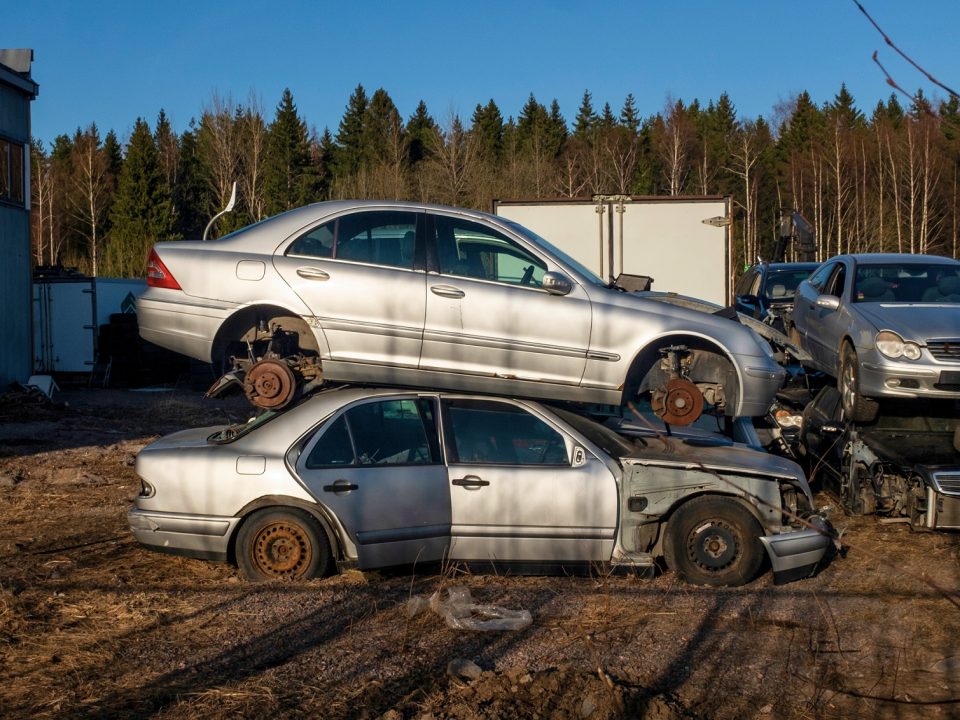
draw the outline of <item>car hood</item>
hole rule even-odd
[[[713,442],[696,438],[681,439],[662,435],[636,441],[637,449],[621,460],[628,464],[667,465],[705,469],[723,473],[744,474],[798,480],[806,487],[805,477],[800,467],[793,461],[743,446],[717,445]]]
[[[904,340],[923,341],[932,338],[954,338],[960,336],[957,320],[958,305],[915,304],[857,303],[853,309],[878,330],[891,330],[899,334]]]

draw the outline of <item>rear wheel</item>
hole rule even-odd
[[[757,575],[763,560],[763,551],[759,538],[762,533],[762,527],[749,511],[733,499],[713,496],[702,496],[691,499],[678,508],[668,523],[665,539],[665,556],[668,566],[687,582],[715,586],[733,586],[747,584]]]
[[[849,344],[845,344],[841,354],[841,364],[838,376],[838,389],[841,395],[841,399],[844,415],[849,420],[855,422],[869,422],[875,419],[878,411],[878,401],[862,396],[859,389],[859,362],[855,351]]]
[[[302,511],[294,509],[264,509],[251,514],[242,524],[237,537],[236,550],[237,564],[247,579],[254,581],[260,581],[280,578],[294,580],[306,579],[325,575],[331,564],[331,550],[324,531],[313,517]]]

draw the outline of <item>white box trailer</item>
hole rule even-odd
[[[722,196],[672,197],[626,196],[615,195],[581,199],[533,200],[493,200],[493,213],[528,227],[605,279],[611,279],[622,273],[650,276],[655,280],[652,290],[690,296],[726,306],[730,302],[731,236],[731,198]]]

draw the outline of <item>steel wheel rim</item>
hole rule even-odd
[[[312,560],[313,553],[309,537],[303,527],[291,522],[273,522],[257,530],[252,545],[252,555],[254,563],[260,572],[269,577],[297,578],[304,575]]]
[[[720,519],[712,519],[700,524],[689,533],[687,543],[687,555],[689,560],[702,570],[711,573],[719,573],[729,568],[743,556],[743,550],[739,535],[732,525]]]

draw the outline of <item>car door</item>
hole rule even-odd
[[[801,345],[811,356],[818,367],[822,367],[822,343],[820,336],[819,322],[822,309],[816,305],[817,298],[823,294],[831,279],[836,273],[839,263],[831,262],[822,266],[813,273],[810,278],[800,283],[795,298],[792,322],[800,337]]]
[[[835,374],[838,366],[838,349],[840,341],[846,331],[845,318],[847,314],[844,300],[848,274],[844,262],[837,262],[825,283],[820,294],[836,298],[841,301],[839,307],[835,309],[818,305],[815,298],[812,307],[808,301],[807,312],[807,338],[809,351],[818,365],[826,371]]]
[[[443,432],[450,484],[452,559],[480,561],[609,561],[617,522],[617,484],[607,466],[559,428],[524,406],[503,400],[456,398],[442,398]]]
[[[491,226],[454,216],[429,214],[428,235],[436,256],[427,278],[426,311],[423,347],[420,362],[420,370],[489,375],[503,378],[578,385],[583,377],[591,330],[591,305],[585,290],[575,283],[569,295],[549,295],[540,285],[545,272],[551,268],[549,262],[524,245]]]
[[[360,401],[340,411],[328,420],[305,446],[297,462],[297,473],[314,497],[337,517],[357,549],[360,569],[443,559],[449,545],[451,520],[448,475],[440,454],[436,402],[433,398],[408,395]]]
[[[419,360],[425,311],[425,271],[416,261],[417,224],[424,213],[381,209],[365,210],[344,214],[307,229],[278,249],[274,257],[274,265],[283,278],[311,310],[314,323],[322,328],[329,350],[328,360],[416,368]]]

